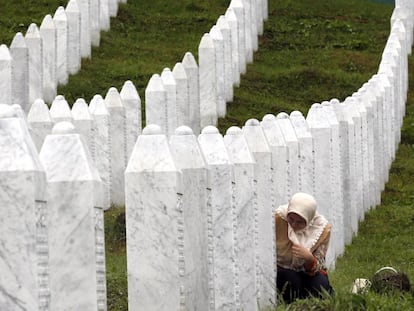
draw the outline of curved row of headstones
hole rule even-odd
[[[380,196],[399,141],[407,89],[407,54],[411,51],[412,39],[412,6],[395,9],[392,20],[392,27],[378,72],[357,92],[341,103],[335,100],[311,106],[306,119],[299,112],[265,116],[262,121],[249,120],[242,129],[230,128],[224,137],[213,126],[206,126],[197,138],[188,127],[180,127],[168,138],[160,126],[149,125],[138,138],[125,172],[129,300],[130,309],[203,309],[219,310],[239,309],[255,310],[275,301],[275,258],[272,209],[286,201],[294,191],[308,191],[316,196],[321,210],[333,224],[332,245],[327,260],[331,266],[358,230],[358,221],[363,219],[364,212],[380,203]],[[54,310],[66,306],[83,310],[105,310],[105,267],[102,210],[107,207],[97,159],[103,156],[111,162],[109,143],[112,129],[107,125],[122,120],[119,97],[116,90],[109,90],[105,100],[98,96],[86,110],[82,101],[68,112],[81,115],[95,113],[95,130],[103,135],[97,143],[87,146],[88,134],[78,134],[85,125],[78,124],[76,129],[62,116],[52,107],[48,112],[57,122],[51,134],[46,137],[38,155],[22,111],[17,105],[0,105],[1,174],[2,240],[5,249],[0,258],[3,271],[1,305],[3,309]],[[124,155],[115,156],[117,163],[126,158],[125,144],[116,149]],[[67,105],[63,97],[57,97],[55,107]],[[106,167],[107,181],[114,170]],[[113,106],[115,122],[107,111]],[[126,126],[119,125],[121,129],[124,134]]]
[[[65,7],[59,6],[53,15],[47,14],[39,27],[34,23],[30,24],[25,35],[19,32],[14,36],[9,49],[6,44],[0,44],[0,91],[2,95],[1,104],[19,104],[27,114],[32,103],[37,99],[41,98],[50,103],[56,95],[58,84],[63,85],[67,83],[69,75],[77,73],[81,66],[81,58],[91,58],[91,46],[100,46],[100,31],[107,31],[110,27],[110,17],[117,16],[118,4],[127,0],[70,0]]]
[[[243,128],[231,127],[223,137],[213,125],[205,126],[198,137],[189,127],[181,126],[169,137],[161,126],[151,124],[146,126],[137,141],[125,172],[129,305],[131,310],[151,309],[256,310],[276,302],[275,283],[276,272],[273,209],[286,202],[295,191],[305,191],[315,195],[319,210],[332,224],[331,246],[327,255],[327,263],[332,269],[337,258],[358,231],[358,225],[366,212],[380,204],[382,191],[388,179],[388,173],[398,147],[408,88],[408,71],[407,58],[413,42],[413,5],[407,2],[407,6],[397,6],[391,19],[391,31],[384,50],[378,72],[356,92],[341,102],[336,99],[312,105],[305,118],[299,111],[265,116],[262,121],[249,119]]]

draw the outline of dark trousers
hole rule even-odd
[[[301,299],[311,297],[317,297],[322,298],[322,293],[325,291],[332,295],[333,291],[328,279],[327,275],[322,274],[318,272],[313,276],[311,276],[303,272],[298,272],[288,269],[278,267],[277,272],[277,284],[278,292],[286,303],[290,303],[297,299]]]

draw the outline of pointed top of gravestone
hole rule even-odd
[[[34,23],[31,23],[28,28],[25,37],[28,38],[40,38],[40,34],[38,26]]]
[[[231,127],[227,129],[226,134],[227,135],[241,135],[243,134],[241,128],[236,126],[231,126]]]
[[[124,100],[140,100],[140,97],[138,92],[135,86],[132,81],[128,80],[124,82],[124,83],[121,90],[120,95],[123,101]]]
[[[10,52],[8,48],[5,44],[1,44],[0,47],[0,60],[5,60],[10,61],[12,60]]]
[[[161,74],[161,79],[164,86],[171,85],[176,85],[176,81],[174,76],[170,69],[168,68],[164,68]]]
[[[201,134],[219,134],[219,130],[214,126],[210,125],[205,127],[204,127],[201,132]]]
[[[63,6],[59,6],[56,10],[54,15],[53,18],[55,20],[63,21],[67,21],[67,18],[65,10]]]
[[[285,112],[281,112],[277,114],[276,119],[289,119],[289,115]]]
[[[104,101],[104,100],[100,94],[96,94],[92,99],[89,104],[89,111],[91,114],[95,111],[96,105],[98,101]]]
[[[245,164],[247,163],[254,164],[255,162],[254,158],[250,150],[247,142],[245,138],[241,129],[237,126],[233,126],[228,128],[224,137],[224,142],[230,158],[231,162],[238,164]]]
[[[269,144],[268,143],[262,127],[260,126],[260,122],[256,119],[248,119],[242,129],[244,135],[252,153],[259,152],[270,152]]]
[[[267,122],[271,121],[272,122],[276,120],[276,116],[272,114],[267,114],[262,118],[262,122]]]
[[[314,103],[308,111],[307,115],[306,120],[310,128],[330,128],[330,126],[329,121],[328,121],[324,112],[323,107],[322,105],[318,103]]]
[[[190,127],[186,126],[180,126],[175,130],[175,134],[170,136],[170,148],[176,165],[178,169],[184,169],[205,168],[206,163],[205,162],[199,145],[197,141],[197,137],[193,133]]]
[[[230,30],[230,27],[228,21],[227,21],[225,16],[224,15],[220,15],[217,21],[217,23],[216,23],[220,30],[221,29]]]
[[[39,154],[40,160],[44,167],[48,178],[48,182],[60,182],[83,181],[101,181],[97,173],[86,145],[81,135],[75,132],[75,128],[71,122],[63,122],[59,122],[53,127],[52,134],[46,136],[41,150]]]
[[[236,22],[237,24],[238,19],[237,21],[237,16],[233,9],[233,7],[228,7],[226,11],[225,16],[228,22]]]
[[[105,103],[107,107],[108,108],[123,107],[123,105],[121,97],[118,91],[115,87],[110,87],[105,97]]]
[[[26,42],[24,37],[21,32],[17,32],[12,41],[11,46],[10,44],[10,49],[27,48]]]
[[[292,111],[290,115],[290,119],[293,126],[295,130],[297,137],[306,138],[311,137],[311,133],[310,133],[308,125],[303,115],[300,111]]]
[[[43,99],[36,99],[31,106],[27,116],[28,122],[32,123],[41,122],[52,122],[48,106],[45,103]]]
[[[194,134],[191,128],[187,126],[186,126],[182,125],[184,126],[179,126],[179,127],[175,129],[175,135],[194,135]]]
[[[161,79],[161,76],[158,74],[153,74],[149,81],[145,91],[148,92],[165,92],[165,90],[163,82]]]
[[[67,5],[66,7],[66,11],[69,12],[79,13],[80,12],[79,7],[79,5],[77,0],[70,0]]]
[[[213,25],[209,32],[212,39],[213,38],[215,40],[221,40],[221,41],[223,40],[223,36],[221,31],[219,27],[217,25]]]
[[[90,114],[88,105],[84,99],[82,98],[78,98],[73,105],[71,110],[72,114],[74,120],[92,120],[91,114]]]
[[[66,119],[65,121],[72,119],[71,111],[68,103],[64,97],[65,96],[59,95],[54,99],[50,108],[50,114],[54,122],[61,121],[63,120],[61,119]]]
[[[217,128],[211,125],[203,128],[202,133],[198,136],[198,140],[202,151],[206,161],[208,165],[231,164],[226,148],[224,144],[223,136],[219,132]]]
[[[260,126],[260,122],[256,119],[252,119],[254,118],[250,119],[245,122],[245,126]]]
[[[185,71],[185,69],[182,63],[178,62],[174,67],[172,73],[173,75],[176,80],[185,80],[187,79],[187,75]]]
[[[31,137],[27,126],[24,120],[19,117],[19,113],[13,106],[2,104],[0,104],[0,172],[33,171],[37,172],[34,177],[35,178],[33,182],[35,189],[34,195],[36,200],[45,200],[46,178],[43,167],[40,162],[36,148]]]
[[[197,62],[196,61],[192,53],[190,52],[186,52],[183,58],[182,63],[185,68],[198,68]]]
[[[139,135],[131,155],[126,169],[124,174],[142,172],[166,172],[177,171],[167,140],[166,135],[162,134],[161,129],[158,125],[150,124],[143,128],[142,135]]]
[[[239,7],[243,8],[244,7],[243,4],[242,0],[231,0],[229,7]]]
[[[18,117],[16,112],[11,105],[1,104],[0,105],[0,118],[16,118]]]
[[[92,115],[109,115],[109,113],[106,105],[104,100],[101,95],[98,94],[94,96],[89,107],[89,109]]]
[[[334,98],[330,100],[330,103],[334,105],[337,104],[341,103],[340,102],[339,99],[335,98]]]
[[[55,124],[52,129],[52,133],[53,135],[57,135],[72,134],[76,132],[75,127],[71,122],[63,121]]]
[[[161,127],[159,125],[153,124],[149,124],[143,129],[142,134],[143,135],[161,135],[162,133]]]
[[[280,128],[283,134],[284,140],[285,138],[286,143],[290,142],[297,143],[298,139],[295,131],[289,116],[286,112],[282,112],[277,115],[276,120],[276,121]]]
[[[214,42],[212,38],[209,33],[205,33],[201,39],[199,46],[199,49],[214,49]]]
[[[275,121],[277,121],[276,117],[272,114],[268,114],[263,117],[261,124],[261,128],[262,127],[267,140],[269,144],[269,146],[286,146],[286,142],[285,141],[284,136],[277,122]]]
[[[40,29],[55,29],[55,25],[51,15],[49,14],[47,14],[42,21],[41,26],[40,24]]]

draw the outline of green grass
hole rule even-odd
[[[228,117],[219,120],[219,128],[222,133],[231,125],[241,125],[249,118],[261,118],[268,113],[276,114],[282,111],[300,110],[305,114],[312,103],[337,98],[341,100],[353,93],[376,72],[389,31],[389,21],[393,6],[360,0],[269,0],[269,19],[265,24],[265,31],[260,40],[260,47],[235,93],[234,102],[228,104]],[[76,76],[71,76],[68,85],[59,87],[59,91],[72,103],[75,98],[82,97],[88,101],[97,93],[104,95],[110,86],[121,87],[125,80],[133,80],[143,100],[145,88],[151,75],[162,71],[164,67],[172,67],[181,60],[185,52],[189,51],[196,55],[199,42],[203,33],[208,32],[220,14],[223,14],[230,1],[211,0],[207,1],[130,0],[126,5],[121,5],[118,17],[111,20],[111,31],[102,34],[101,47],[93,49],[92,59],[82,61],[82,70]],[[382,205],[369,212],[360,226],[358,235],[336,264],[336,270],[330,273],[331,282],[336,291],[335,297],[324,301],[306,300],[290,306],[281,306],[279,310],[410,310],[414,304],[412,296],[379,295],[372,293],[362,296],[354,296],[348,293],[353,280],[359,277],[371,278],[374,272],[382,266],[389,265],[407,273],[414,281],[414,242],[413,238],[414,216],[414,184],[411,179],[414,171],[414,93],[410,89],[407,105],[407,112],[402,131],[402,141],[390,173],[390,177],[382,196]],[[120,208],[105,212],[107,263],[108,309],[112,311],[127,311],[127,293],[125,243],[125,230],[119,215],[124,211]],[[16,31],[25,31],[31,22],[40,23],[44,15],[53,12],[62,1],[44,0],[31,1],[15,0],[1,0],[0,5],[0,41],[9,45]],[[410,73],[414,72],[414,62],[410,57]]]

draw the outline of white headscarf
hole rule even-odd
[[[306,193],[300,193],[300,192],[293,195],[289,202],[289,204],[280,206],[276,211],[283,219],[287,221],[287,215],[290,213],[294,213],[302,217],[306,222],[306,226],[304,229],[296,231],[288,224],[288,237],[294,244],[298,244],[309,250],[316,244],[328,223],[326,218],[316,212],[317,203],[313,196]]]

